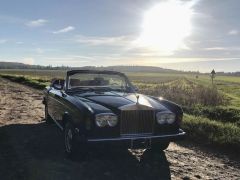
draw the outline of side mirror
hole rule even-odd
[[[53,86],[54,88],[58,90],[62,90],[63,88],[61,84],[54,83]]]
[[[134,89],[134,91],[138,92],[139,90],[139,88],[135,86],[133,87]]]
[[[53,88],[58,90],[62,90],[64,86],[64,80],[58,79],[53,79],[51,83],[51,87],[53,87]]]

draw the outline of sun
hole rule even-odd
[[[184,44],[184,39],[191,34],[192,25],[191,22],[191,18],[193,13],[190,5],[188,4],[174,0],[170,1],[166,1],[156,5],[151,9],[144,14],[143,22],[142,27],[142,31],[139,37],[136,42],[139,46],[155,51],[157,51],[162,54],[172,54],[176,50],[182,48],[187,48]]]

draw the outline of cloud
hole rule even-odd
[[[65,55],[67,56],[55,57],[46,57],[42,59],[47,60],[48,63],[53,64],[58,64],[70,66],[80,66],[84,63],[88,63],[93,60],[94,60],[94,58],[86,56],[76,55]]]
[[[48,21],[49,20],[41,19],[36,19],[38,20],[33,20],[26,23],[27,26],[32,27],[37,27],[44,26]]]
[[[77,61],[81,61],[79,62],[84,61],[88,61],[95,60],[95,57],[91,56],[75,55],[64,55],[66,56],[56,57],[47,57],[43,58],[51,61],[67,61],[71,60],[74,61],[72,60]]]
[[[229,31],[228,34],[231,35],[238,35],[239,33],[239,31],[235,29],[233,29]]]
[[[3,44],[7,42],[7,40],[5,39],[0,39],[0,44]]]
[[[240,49],[240,47],[236,46],[230,46],[228,47],[214,47],[204,48],[204,50],[209,51],[239,51]]]
[[[44,50],[40,48],[36,48],[36,52],[39,54],[45,53],[44,52]]]
[[[111,37],[97,36],[89,36],[77,35],[75,39],[75,41],[79,43],[88,45],[93,46],[107,45],[112,46],[123,46],[128,45],[130,44],[132,40],[131,39],[129,36],[115,36]]]
[[[209,47],[211,48],[206,48],[203,50],[212,51],[218,51],[227,50],[227,48],[223,47]]]
[[[17,41],[16,44],[20,44],[18,45],[23,44],[25,43],[21,41]]]
[[[33,65],[34,63],[34,58],[30,57],[26,57],[28,58],[23,58],[22,62],[25,64],[28,64]]]
[[[32,52],[39,54],[48,54],[50,52],[54,52],[58,51],[58,49],[50,48],[43,48],[37,47],[39,48],[34,48],[33,47]]]
[[[75,30],[75,27],[72,26],[68,26],[64,28],[53,32],[53,34],[57,34],[69,32]]]

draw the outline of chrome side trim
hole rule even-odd
[[[136,134],[121,134],[121,137],[147,137],[152,136],[153,133],[140,133]]]
[[[184,130],[179,129],[179,133],[175,134],[164,135],[160,135],[150,136],[152,135],[146,136],[131,136],[127,137],[129,136],[125,137],[127,136],[124,137],[124,136],[117,138],[111,138],[95,139],[90,139],[86,140],[89,142],[93,142],[108,141],[114,141],[129,140],[143,139],[147,139],[162,138],[174,137],[183,136],[187,133],[183,131]]]

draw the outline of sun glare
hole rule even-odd
[[[162,54],[172,54],[176,49],[187,48],[184,44],[184,39],[190,34],[191,30],[191,20],[192,12],[191,8],[188,4],[177,1],[166,1],[168,2],[163,2],[155,6],[151,9],[145,13],[142,28],[142,32],[140,36],[137,40],[137,44],[142,47],[155,51],[157,51]]]

